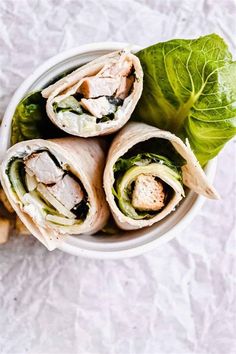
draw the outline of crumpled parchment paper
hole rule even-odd
[[[6,245],[0,247],[0,353],[9,354],[17,353],[46,354],[60,353],[97,354],[232,354],[236,352],[236,292],[235,189],[235,143],[231,141],[220,155],[215,185],[222,196],[221,201],[207,201],[197,217],[176,239],[145,255],[120,261],[101,261],[78,258],[57,251],[50,253],[33,238],[12,237]],[[0,5],[0,112],[1,116],[15,89],[44,60],[63,50],[86,43],[100,41],[126,41],[145,46],[160,41],[178,37],[191,38],[207,33],[216,32],[225,37],[235,55],[236,49],[236,3],[232,0],[187,1],[173,0],[158,1],[152,0],[106,0],[67,1],[59,0],[1,0]]]

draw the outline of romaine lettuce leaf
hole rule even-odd
[[[236,134],[236,62],[232,62],[232,57],[224,40],[214,33],[194,40],[174,40],[156,44],[137,53],[144,71],[144,87],[142,96],[135,111],[134,118],[172,132],[184,139],[188,139],[193,150],[202,165],[217,155],[227,141]]]
[[[176,167],[178,167],[182,166],[185,162],[185,160],[182,161],[182,164],[178,165],[179,166],[174,165],[170,160],[163,156],[157,154],[151,153],[141,153],[134,156],[127,158],[119,158],[113,168],[114,172],[115,173],[119,173],[127,171],[129,169],[134,166],[145,166],[152,163],[158,163],[163,164],[177,171],[179,169]]]
[[[51,138],[60,137],[66,134],[60,130],[51,122],[46,113],[46,99],[43,98],[40,91],[36,91],[38,92],[31,93],[20,101],[15,111],[12,122],[11,143],[13,145],[21,141],[38,138]]]

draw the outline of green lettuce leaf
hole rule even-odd
[[[201,164],[205,165],[208,161],[218,154],[226,142],[236,134],[236,62],[232,62],[232,57],[224,40],[214,33],[194,40],[174,40],[156,44],[137,53],[144,71],[144,86],[143,93],[134,115],[134,118],[174,133],[183,139],[188,138],[191,146]]]
[[[15,111],[12,122],[11,142],[12,146],[18,142],[38,138],[45,138],[45,139],[58,137],[66,135],[60,130],[51,122],[46,113],[46,99],[43,98],[40,91],[36,91],[38,92],[31,93],[23,99],[18,105]]]
[[[145,166],[152,163],[158,163],[163,164],[177,171],[179,170],[178,167],[181,167],[185,162],[185,160],[182,161],[182,163],[176,166],[170,160],[163,156],[157,154],[151,153],[141,153],[136,155],[129,158],[119,158],[113,168],[114,173],[119,173],[127,171],[129,169],[134,166]]]

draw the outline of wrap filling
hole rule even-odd
[[[59,226],[65,226],[65,232],[67,227],[83,222],[88,214],[89,208],[88,196],[80,181],[71,171],[68,165],[59,161],[48,149],[43,150],[38,150],[28,155],[14,157],[9,163],[6,171],[10,181],[12,189],[16,196],[17,200],[23,211],[32,217],[42,227],[48,226],[55,229]]]
[[[123,156],[118,159],[113,168],[115,180],[113,187],[113,192],[117,204],[120,210],[127,216],[133,219],[151,219],[159,213],[166,207],[173,197],[175,192],[179,192],[184,197],[184,193],[181,168],[186,162],[175,150],[170,142],[164,139],[153,138],[140,143],[133,147]],[[157,150],[160,154],[156,154]]]
[[[116,114],[122,106],[125,99],[129,96],[132,91],[135,78],[135,70],[132,61],[125,53],[121,52],[118,61],[117,59],[104,65],[104,67],[98,72],[92,76],[85,77],[78,83],[76,91],[73,95],[68,95],[70,88],[69,88],[56,97],[53,105],[53,109],[58,119],[63,127],[73,127],[85,132],[95,128],[100,124],[114,120]]]

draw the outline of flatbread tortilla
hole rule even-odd
[[[128,51],[117,51],[100,57],[81,67],[61,79],[54,84],[44,89],[42,92],[43,97],[47,98],[46,109],[48,116],[54,124],[58,126],[61,129],[72,135],[83,137],[90,137],[110,134],[115,132],[125,125],[134,110],[142,92],[143,86],[143,71],[138,57]],[[124,100],[122,105],[117,110],[114,114],[114,118],[107,121],[97,123],[92,122],[92,118],[96,121],[96,117],[91,118],[91,122],[81,118],[82,116],[71,115],[71,118],[61,119],[61,115],[56,113],[53,106],[56,103],[60,102],[64,99],[77,93],[82,84],[84,79],[96,75],[98,75],[108,67],[119,60],[122,57],[132,63],[134,72],[134,80],[131,92],[129,94]]]
[[[50,141],[39,139],[21,142],[10,148],[6,154],[1,166],[1,178],[2,186],[12,206],[22,221],[32,234],[50,250],[55,249],[60,243],[64,239],[70,234],[78,235],[83,233],[91,234],[95,233],[105,225],[109,216],[109,209],[107,204],[102,186],[102,177],[105,161],[105,156],[102,142],[97,139],[87,139],[68,137],[67,138],[55,139]],[[42,149],[46,149],[61,162],[69,167],[70,172],[79,179],[88,196],[90,206],[87,216],[83,222],[70,226],[65,227],[60,225],[56,225],[52,228],[46,222],[45,226],[39,225],[36,216],[34,219],[27,213],[23,209],[16,194],[13,190],[7,172],[9,162],[14,158],[25,154],[29,155],[34,152]]]
[[[115,180],[113,168],[118,159],[124,155],[127,151],[137,144],[153,138],[158,138],[167,139],[181,156],[186,160],[186,164],[182,167],[183,181],[184,185],[199,194],[203,195],[208,198],[214,199],[218,199],[219,197],[218,193],[209,182],[203,170],[189,146],[184,144],[182,140],[170,132],[161,130],[155,127],[143,123],[133,122],[129,122],[115,137],[110,148],[104,173],[104,187],[107,200],[114,218],[117,224],[121,229],[128,230],[132,230],[152,225],[162,219],[174,210],[183,197],[181,191],[172,186],[175,192],[172,200],[162,211],[152,218],[147,220],[135,220],[125,215],[120,209],[117,204],[112,190]]]

